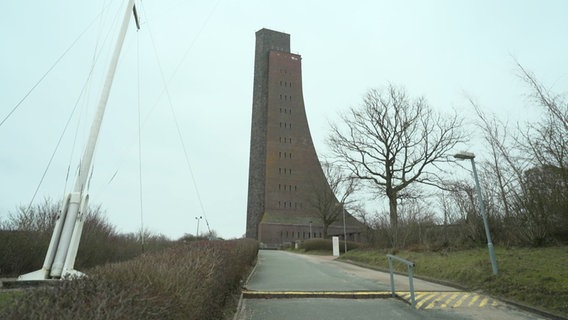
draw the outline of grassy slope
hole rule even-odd
[[[518,248],[512,249],[496,248],[496,253],[499,270],[499,274],[496,278],[492,274],[487,248],[483,248],[446,253],[401,251],[396,255],[416,263],[415,274],[421,276],[453,282],[472,290],[481,290],[491,295],[504,298],[549,311],[561,315],[568,316],[568,246],[545,248]],[[385,256],[385,252],[358,250],[354,250],[341,257],[347,259],[383,268],[388,268],[388,262]],[[405,266],[395,263],[398,271],[406,271]]]
[[[0,291],[0,309],[12,302],[13,299],[22,294],[21,291],[16,291],[10,290],[12,291]]]

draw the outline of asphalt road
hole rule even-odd
[[[241,301],[240,307],[235,317],[236,320],[296,319],[327,320],[342,319],[479,319],[547,319],[518,309],[504,303],[478,294],[462,292],[457,289],[416,279],[415,286],[417,293],[419,309],[413,308],[406,302],[399,298],[387,297],[390,286],[388,274],[351,265],[333,260],[333,257],[324,257],[294,254],[289,252],[260,250],[257,265],[245,286],[249,296]],[[383,293],[383,298],[362,299],[346,298],[335,298],[333,294],[357,293],[355,292],[370,292]],[[408,277],[397,276],[394,284],[402,297],[408,289]],[[316,298],[309,296],[314,293],[322,294]],[[255,294],[262,294],[262,298],[256,298]]]

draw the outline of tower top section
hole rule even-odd
[[[290,35],[288,34],[264,28],[256,32],[256,45],[257,51],[261,51],[265,53],[274,50],[290,53]]]

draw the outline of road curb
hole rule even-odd
[[[483,294],[489,296],[491,298],[516,307],[520,309],[546,317],[553,320],[568,320],[568,317],[552,313],[548,311],[543,310],[501,297],[490,296],[483,292]],[[450,287],[466,291],[470,291],[468,288],[452,282],[420,276],[414,274],[413,277],[419,279],[426,281],[431,282]],[[389,269],[369,265],[350,260],[341,260],[336,258],[334,261],[341,262],[358,266],[364,268],[389,273]],[[407,276],[407,274],[400,272],[395,271],[392,273],[399,275]]]
[[[369,299],[392,298],[391,292],[387,291],[251,291],[247,290],[242,292],[243,298],[248,299],[284,299],[307,298],[318,298],[341,299]]]
[[[422,280],[453,288],[465,291],[470,290],[466,287],[453,282],[436,279],[422,276],[418,276],[415,274],[413,274],[413,278]],[[341,262],[354,265],[368,269],[388,273],[390,273],[389,269],[374,266],[354,261],[350,260],[344,260],[336,259],[333,261]],[[394,274],[408,277],[408,274],[403,272],[393,271]]]
[[[233,320],[238,320],[242,311],[243,299],[243,291],[247,291],[246,287],[256,269],[258,264],[259,264],[258,253],[253,267],[245,281],[243,286],[241,287],[241,291],[236,311],[234,315]]]

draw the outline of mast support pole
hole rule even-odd
[[[73,269],[79,245],[87,209],[88,196],[85,189],[89,175],[97,141],[118,62],[132,12],[135,12],[134,5],[134,0],[129,0],[125,12],[120,30],[115,45],[99,101],[97,110],[91,126],[90,134],[87,142],[73,190],[65,199],[63,210],[58,217],[42,269],[19,276],[17,280],[40,280],[64,278],[75,275],[82,275]],[[137,26],[139,26],[138,20],[136,15]]]

